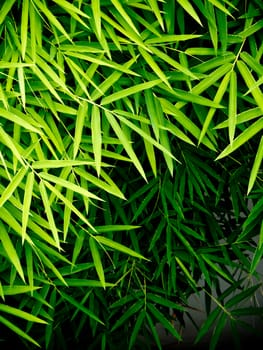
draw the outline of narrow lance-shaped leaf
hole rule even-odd
[[[4,1],[4,2],[1,8],[0,15],[0,26],[6,18],[7,15],[12,8],[12,7],[16,1],[17,0],[7,0],[9,1]]]
[[[98,275],[100,281],[104,289],[106,288],[105,280],[104,271],[100,255],[99,249],[98,249],[95,236],[90,236],[89,240],[89,244],[93,260],[96,271]]]
[[[99,38],[101,35],[101,15],[100,4],[100,0],[91,0],[91,7],[94,19],[94,21],[98,36]]]
[[[227,9],[220,1],[216,0],[209,0],[209,2],[219,9],[221,11],[225,13],[233,18],[235,18],[232,15]],[[231,4],[231,2],[228,2],[228,4]],[[235,9],[237,8],[232,5]]]
[[[226,91],[230,78],[231,72],[228,72],[224,77],[218,89],[213,102],[220,103]],[[208,129],[212,119],[216,111],[216,108],[210,108],[207,115],[202,128],[198,142],[199,145],[202,142],[203,138],[206,133]]]
[[[83,129],[85,124],[85,120],[87,116],[88,108],[88,104],[85,100],[83,103],[79,105],[76,122],[75,125],[75,131],[73,143],[73,158],[75,159],[79,151],[79,149],[82,138]]]
[[[156,306],[148,302],[147,307],[151,313],[161,325],[169,331],[176,339],[180,340],[182,339],[180,334],[178,332],[165,316],[155,307]]]
[[[47,322],[35,316],[30,313],[26,312],[14,307],[8,305],[2,304],[0,304],[0,311],[3,312],[14,315],[14,316],[22,318],[28,321],[39,323],[46,324]]]
[[[233,145],[228,145],[219,155],[216,159],[217,160],[222,158],[228,155],[237,149],[241,146],[256,134],[262,130],[263,128],[263,117],[261,117],[261,118],[247,128],[239,135],[235,138],[232,144]]]
[[[253,166],[251,170],[248,187],[247,194],[249,194],[253,187],[258,174],[263,157],[263,136],[262,136],[260,141],[256,156],[254,161]]]
[[[103,98],[101,102],[101,105],[105,105],[111,103],[128,96],[151,88],[161,83],[161,80],[159,79],[155,79],[157,80],[150,81],[133,86],[116,92],[110,95]]]
[[[229,113],[228,118],[229,122],[228,124],[229,136],[230,144],[232,145],[234,139],[236,123],[237,107],[237,78],[236,73],[234,70],[231,72],[230,81],[229,101]]]
[[[6,326],[20,337],[23,338],[36,346],[40,348],[40,346],[36,341],[20,328],[15,325],[14,322],[11,322],[7,319],[1,316],[0,317],[0,323],[5,325]]]
[[[111,240],[105,237],[101,236],[96,236],[96,240],[103,245],[107,246],[113,249],[113,250],[117,250],[124,253],[134,257],[137,258],[147,260],[147,259],[140,254],[129,248],[117,242]]]
[[[63,202],[68,209],[75,213],[77,217],[79,217],[86,225],[92,229],[92,231],[96,232],[96,230],[87,219],[85,215],[84,215],[75,207],[70,199],[72,198],[70,197],[65,197],[61,192],[57,190],[57,188],[53,186],[48,182],[46,182],[45,185]],[[69,189],[70,191],[70,188]]]
[[[93,148],[95,163],[97,174],[99,176],[100,176],[101,162],[101,156],[102,142],[101,123],[101,119],[100,110],[98,106],[94,105],[92,108],[91,119],[92,140],[92,144]]]
[[[262,111],[263,113],[263,95],[260,89],[256,84],[256,82],[254,78],[246,65],[243,61],[239,60],[237,62],[237,66],[247,86],[256,102],[258,106]]]
[[[89,317],[95,320],[101,324],[104,324],[93,312],[80,303],[71,296],[67,294],[62,291],[59,292],[63,298],[71,304],[75,306],[76,308],[84,313]]]
[[[118,0],[111,0],[111,2],[115,7],[118,11],[122,17],[129,25],[135,32],[138,36],[139,34],[139,33],[137,29],[132,21],[131,17],[127,14],[120,1]]]
[[[57,245],[57,248],[60,249],[60,242],[58,232],[54,218],[51,207],[49,201],[48,195],[43,181],[40,181],[39,186],[39,188],[43,203],[47,217],[53,237]]]
[[[102,200],[102,199],[90,192],[84,188],[73,183],[62,178],[43,172],[42,172],[39,174],[41,178],[54,183],[57,185],[67,188],[88,198],[92,198],[98,200]]]
[[[8,185],[2,193],[1,197],[0,198],[0,206],[1,208],[8,199],[9,199],[20,184],[24,177],[28,169],[27,167],[22,167],[16,174],[12,179]]]
[[[9,235],[4,225],[0,219],[0,239],[2,243],[2,245],[9,259],[14,266],[19,275],[24,282],[25,282],[24,274],[23,269],[20,262],[20,259],[15,248]]]
[[[186,0],[176,0],[184,9],[194,20],[202,26],[201,20],[200,19],[197,13],[191,4],[190,1]]]
[[[23,0],[22,4],[21,27],[21,55],[23,60],[25,60],[26,51],[27,47],[28,30],[28,26],[29,8],[29,0]]]
[[[27,178],[25,186],[23,203],[22,220],[22,234],[21,232],[22,238],[22,242],[23,244],[26,236],[26,232],[28,221],[30,214],[30,210],[31,202],[33,194],[34,176],[34,172],[29,172],[27,176]]]
[[[113,114],[108,111],[105,111],[105,114],[109,122],[115,133],[121,142],[125,150],[134,164],[137,169],[143,178],[146,180],[146,176],[141,164],[134,151],[130,143],[129,139],[128,139],[113,115]]]
[[[23,67],[19,67],[17,68],[18,76],[18,80],[20,91],[22,104],[24,109],[26,108],[26,101],[25,84],[24,71]]]
[[[72,40],[67,32],[58,20],[58,17],[54,15],[44,3],[39,0],[33,0],[36,6],[47,18],[50,23],[56,28],[70,41]]]
[[[152,57],[150,53],[149,53],[144,49],[140,47],[138,47],[139,51],[146,62],[149,66],[160,79],[171,89],[171,87],[167,77],[163,72],[163,71]]]

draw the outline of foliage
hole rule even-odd
[[[235,329],[244,323],[242,316],[255,314],[262,318],[262,307],[244,308],[241,302],[253,297],[261,286],[260,276],[257,271],[263,252],[262,193],[263,122],[262,67],[263,45],[263,6],[260,0],[245,1],[209,0],[74,0],[2,0],[0,15],[0,117],[0,241],[1,283],[0,323],[28,347],[39,346],[49,349],[68,349],[83,344],[90,349],[140,348],[162,347],[155,325],[159,322],[178,341],[182,341],[180,331],[172,326],[172,309],[183,326],[185,316],[190,314],[189,296],[204,290],[207,297],[207,320],[197,333],[197,342],[213,328],[210,348],[214,349],[227,321]],[[227,283],[226,291],[221,291],[220,278]],[[7,332],[1,339],[8,342],[10,338]],[[211,302],[216,302],[216,308],[211,309]]]

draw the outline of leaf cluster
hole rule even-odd
[[[263,255],[262,188],[263,129],[262,66],[263,7],[261,1],[193,0],[74,0],[3,0],[0,15],[0,258],[1,265],[0,292],[0,325],[17,334],[20,345],[66,349],[83,344],[90,349],[142,348],[163,347],[155,324],[160,323],[177,342],[184,340],[181,332],[186,316],[191,317],[191,306],[187,300],[193,293],[205,292],[207,320],[197,333],[196,343],[214,327],[210,348],[214,349],[227,322],[232,325],[234,338],[238,342],[237,325],[247,326],[241,317],[251,315],[262,317],[262,308],[254,306],[247,308],[241,304],[246,300],[256,296],[261,284],[258,268]],[[223,292],[221,279],[228,285]]]

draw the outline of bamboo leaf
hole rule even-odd
[[[61,159],[63,160],[53,160],[45,159],[47,160],[42,160],[36,161],[32,164],[32,168],[35,169],[54,169],[59,168],[74,167],[87,165],[94,166],[94,162],[93,161],[79,160]]]
[[[103,245],[113,249],[113,250],[117,250],[128,255],[141,259],[148,260],[140,254],[125,246],[117,242],[111,240],[105,237],[101,236],[96,236],[96,240]]]
[[[111,103],[128,96],[144,90],[149,89],[159,84],[160,84],[161,80],[159,79],[155,79],[157,80],[150,81],[133,86],[119,91],[112,94],[103,98],[101,102],[101,105],[105,105]]]
[[[47,187],[62,201],[65,205],[67,207],[73,212],[89,227],[95,232],[96,232],[95,228],[94,228],[84,215],[75,207],[69,199],[62,195],[60,191],[59,191],[53,186],[48,182],[45,182],[46,187]],[[69,190],[71,190],[70,187]],[[74,192],[73,189],[72,191]]]
[[[90,236],[89,240],[89,244],[93,260],[96,271],[98,275],[100,281],[104,289],[106,288],[105,281],[104,271],[100,255],[97,245],[95,236]]]
[[[139,300],[134,304],[129,307],[122,316],[118,319],[116,323],[112,326],[111,331],[113,331],[117,329],[132,316],[138,312],[142,307],[144,303],[144,301],[143,300]]]
[[[234,144],[233,143],[235,132],[236,123],[237,105],[237,78],[236,73],[234,70],[231,72],[230,79],[230,83],[229,102],[229,114],[228,118],[229,122],[228,124],[230,145]]]
[[[73,148],[73,158],[75,159],[79,151],[80,144],[81,144],[83,128],[84,128],[85,120],[87,116],[88,107],[88,103],[87,102],[83,102],[83,104],[80,104],[78,110],[76,122],[74,139]]]
[[[67,188],[88,198],[88,199],[93,198],[93,199],[102,200],[97,196],[93,194],[87,190],[82,187],[75,184],[62,178],[43,172],[42,172],[38,175],[43,179],[52,182],[63,187]]]
[[[71,296],[67,294],[62,291],[59,292],[63,299],[64,299],[74,306],[79,310],[86,314],[89,317],[93,319],[103,325],[105,324],[93,313],[93,312],[77,301]]]
[[[255,159],[250,173],[249,182],[248,187],[247,194],[249,194],[253,187],[257,177],[263,157],[263,136],[262,136],[259,144]]]
[[[23,269],[20,262],[20,259],[9,235],[2,221],[0,221],[0,239],[2,243],[2,245],[10,261],[14,266],[19,275],[25,283],[25,279]]]
[[[107,118],[117,137],[118,137],[122,144],[125,150],[134,164],[137,169],[143,178],[146,180],[146,177],[143,169],[141,164],[134,151],[128,139],[118,123],[113,115],[113,114],[108,111],[105,111],[105,115]]]
[[[96,29],[99,37],[101,36],[101,15],[100,4],[100,0],[91,0],[91,7],[94,19]]]
[[[12,307],[8,305],[0,304],[0,311],[11,314],[18,317],[22,318],[28,321],[33,322],[39,323],[46,324],[47,322],[31,314],[14,307]]]
[[[171,87],[167,77],[160,68],[156,62],[152,57],[146,50],[141,47],[138,47],[138,49],[142,56],[145,60],[146,62],[151,68],[158,77],[171,89]]]
[[[228,11],[224,5],[218,0],[209,0],[209,2],[219,9],[219,10],[232,17],[233,18],[232,14]]]
[[[199,38],[203,35],[191,34],[180,34],[178,35],[163,35],[159,37],[147,39],[145,42],[147,44],[156,44],[167,43],[171,43],[181,41],[185,41],[193,39]],[[151,49],[152,51],[152,48]]]
[[[147,306],[148,309],[158,322],[160,322],[162,326],[168,330],[170,334],[172,334],[176,339],[180,341],[182,339],[181,336],[173,326],[157,308],[152,303],[148,303]]]
[[[2,316],[0,316],[0,323],[4,324],[6,326],[11,330],[18,335],[36,346],[40,348],[40,345],[31,337],[25,332],[23,331],[12,322],[11,322]]]
[[[1,8],[0,15],[0,25],[2,25],[2,24],[6,18],[8,13],[9,13],[13,6],[16,1],[17,0],[11,0],[7,1],[4,1],[4,2]]]
[[[177,70],[190,77],[194,79],[198,79],[198,76],[193,72],[186,67],[181,64],[162,51],[158,49],[155,47],[151,47],[151,51],[157,56],[165,62]]]
[[[21,55],[23,60],[25,60],[26,51],[27,47],[28,30],[28,26],[29,8],[29,0],[25,0],[22,4],[22,8],[21,25]]]
[[[50,229],[53,235],[54,240],[56,243],[57,247],[59,250],[61,249],[60,244],[59,236],[58,232],[50,204],[47,192],[43,181],[40,181],[39,186],[39,188],[43,203],[47,217],[49,223]]]
[[[70,41],[71,41],[71,39],[67,32],[58,20],[56,16],[54,16],[47,6],[39,0],[34,0],[34,2],[36,6],[47,18],[50,23],[56,28]]]
[[[26,174],[28,167],[22,167],[16,174],[12,179],[8,185],[2,193],[0,199],[0,207],[2,207],[7,200],[12,196],[14,192],[20,184]]]
[[[262,117],[259,119],[247,128],[239,135],[234,139],[232,145],[228,145],[219,155],[216,159],[217,160],[225,157],[240,147],[251,138],[263,129],[263,119]]]
[[[220,103],[226,91],[227,87],[229,83],[231,72],[228,72],[222,80],[220,85],[215,96],[214,101],[214,102],[219,103]],[[203,138],[207,131],[214,115],[216,111],[216,108],[210,108],[207,115],[202,128],[198,142],[199,145],[202,142]],[[230,97],[229,100],[230,102]]]
[[[121,16],[129,25],[135,32],[138,35],[140,35],[136,27],[132,21],[131,17],[127,14],[120,1],[118,0],[111,0],[111,2],[117,10]]]
[[[176,0],[179,4],[179,5],[183,7],[183,8],[197,23],[202,26],[201,20],[200,19],[197,13],[191,4],[190,1],[186,0]]]
[[[220,314],[221,310],[219,307],[216,307],[208,316],[203,324],[200,329],[198,333],[194,342],[195,344],[199,342],[208,332],[212,325],[213,325]]]
[[[22,233],[21,231],[22,238],[22,242],[23,244],[26,236],[26,234],[27,226],[30,214],[30,209],[33,193],[33,187],[35,178],[34,177],[34,172],[29,172],[27,176],[27,178],[25,186],[23,203],[22,222]]]
[[[246,65],[243,61],[238,60],[237,62],[237,66],[247,86],[256,102],[258,106],[261,110],[263,113],[263,95],[261,91],[257,85],[256,87],[256,83],[254,79],[254,78]]]
[[[143,322],[145,318],[146,314],[145,310],[142,310],[139,314],[139,315],[136,319],[135,325],[134,325],[133,329],[129,342],[129,348],[127,349],[131,350],[133,347],[135,343]]]
[[[101,118],[99,106],[93,105],[92,110],[91,119],[92,139],[93,150],[94,154],[95,164],[97,172],[98,177],[100,176],[101,164],[101,157],[102,141],[101,122]]]
[[[157,148],[161,150],[164,154],[167,154],[167,156],[179,162],[172,154],[169,149],[165,148],[166,147],[160,144],[150,136],[141,129],[134,124],[130,122],[130,121],[123,117],[118,115],[117,117],[125,124],[140,135],[147,141],[151,143]]]

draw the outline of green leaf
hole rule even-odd
[[[98,34],[99,38],[101,35],[101,15],[100,4],[100,0],[91,0],[91,7],[95,24],[96,30]]]
[[[144,300],[138,300],[135,304],[131,305],[128,309],[124,311],[123,315],[120,317],[112,327],[111,330],[112,332],[117,329],[132,316],[137,313],[142,308],[144,304]]]
[[[70,41],[71,41],[71,39],[67,32],[58,20],[56,16],[50,11],[48,7],[39,0],[34,0],[34,2],[36,6],[47,18],[50,23],[56,28]]]
[[[111,0],[111,2],[115,7],[121,16],[130,27],[134,30],[136,34],[140,35],[137,29],[132,21],[131,17],[127,14],[120,1],[118,0]]]
[[[120,126],[116,120],[113,114],[108,111],[105,111],[105,115],[107,118],[117,137],[118,137],[127,153],[137,169],[143,178],[146,180],[146,176],[141,164],[134,151],[131,145],[129,140]]]
[[[169,321],[152,303],[148,303],[147,306],[147,308],[155,318],[158,322],[160,322],[162,326],[168,330],[170,334],[174,336],[177,340],[181,341],[182,340],[181,336]]]
[[[91,121],[92,139],[93,150],[96,168],[97,173],[98,177],[100,176],[101,166],[101,160],[102,140],[101,123],[101,119],[100,110],[98,106],[94,105],[92,107]]]
[[[205,321],[202,325],[196,337],[194,342],[195,344],[199,342],[206,334],[208,334],[209,329],[215,324],[216,320],[220,314],[221,310],[219,307],[216,307],[207,317]]]
[[[231,308],[238,305],[238,304],[242,302],[253,295],[255,292],[260,286],[260,284],[258,284],[251,287],[247,288],[241,292],[234,296],[226,302],[225,307],[226,308]]]
[[[61,186],[69,189],[73,191],[74,192],[78,193],[83,196],[87,197],[88,199],[91,198],[98,200],[102,200],[97,196],[93,194],[87,190],[82,187],[75,184],[62,178],[43,172],[39,173],[40,178],[49,181]]]
[[[221,335],[226,324],[228,315],[226,313],[222,313],[220,317],[214,330],[213,335],[211,338],[211,340],[209,349],[211,350],[215,350],[219,341]]]
[[[40,181],[39,186],[40,193],[42,198],[42,200],[47,217],[49,223],[50,229],[52,233],[54,240],[56,243],[57,247],[60,251],[61,247],[60,246],[60,241],[58,231],[50,204],[47,192],[43,181]]]
[[[3,312],[7,313],[20,318],[24,319],[28,321],[33,322],[44,324],[47,324],[47,322],[31,314],[14,307],[8,306],[10,305],[0,304],[0,311]]]
[[[71,304],[77,309],[81,311],[89,317],[93,319],[97,322],[98,322],[103,325],[105,324],[91,311],[83,305],[76,300],[71,296],[62,291],[59,292],[62,297]]]
[[[2,25],[2,24],[6,18],[8,13],[9,13],[13,6],[16,1],[17,0],[7,0],[9,1],[4,1],[4,2],[1,8],[0,15],[0,25]]]
[[[113,249],[121,252],[136,258],[141,259],[148,260],[140,254],[125,246],[117,242],[113,241],[112,240],[102,236],[96,236],[96,240],[103,245],[104,245]]]
[[[2,288],[4,295],[15,295],[22,294],[30,292],[32,292],[32,290],[31,286],[17,285],[7,286],[3,285]],[[34,291],[41,288],[42,287],[33,287],[33,291]]]
[[[249,90],[258,106],[261,110],[263,113],[263,95],[259,87],[257,86],[253,76],[244,62],[240,60],[237,61],[237,66]]]
[[[260,141],[256,155],[252,168],[250,174],[248,187],[247,194],[249,194],[253,187],[256,180],[257,176],[259,172],[260,166],[262,162],[263,156],[263,135],[260,140]]]
[[[237,78],[236,73],[234,70],[231,72],[230,79],[230,83],[229,102],[229,114],[228,118],[229,122],[228,128],[229,126],[229,135],[230,145],[234,144],[233,143],[235,132],[236,123],[237,105]]]
[[[239,148],[246,142],[255,135],[263,129],[263,118],[261,118],[248,127],[240,134],[235,138],[232,144],[233,145],[228,145],[219,155],[216,159],[217,160],[218,160],[227,156],[234,151]]]
[[[228,11],[226,7],[218,0],[209,0],[209,2],[219,9],[219,10],[232,17],[233,18],[232,14]],[[232,6],[235,8],[233,5]]]
[[[183,8],[197,23],[202,26],[201,20],[200,19],[197,13],[191,4],[190,1],[186,0],[176,0],[179,5],[183,7]]]
[[[22,280],[25,282],[25,279],[23,270],[22,266],[20,262],[20,259],[15,248],[9,235],[2,221],[0,219],[0,239],[2,243],[2,245],[5,251],[8,258],[15,268]]]
[[[129,342],[129,350],[133,349],[133,347],[136,341],[138,335],[141,329],[142,324],[146,316],[146,314],[145,310],[142,310],[139,315],[136,319],[135,325],[134,325],[133,329]]]
[[[77,215],[77,217],[81,219],[85,224],[92,229],[92,231],[96,232],[96,230],[95,229],[87,219],[85,215],[83,215],[83,213],[79,211],[69,199],[62,195],[60,191],[59,191],[53,186],[48,182],[45,182],[46,187],[47,187],[62,201],[65,205],[67,207],[73,212]]]
[[[11,180],[7,187],[5,189],[2,193],[0,199],[0,207],[2,207],[7,200],[12,196],[14,192],[19,186],[27,172],[28,168],[29,167],[22,167]]]
[[[105,105],[111,103],[128,96],[144,90],[149,89],[159,84],[160,84],[161,80],[160,79],[156,79],[154,80],[143,83],[124,89],[123,89],[112,94],[103,98],[101,102],[101,105]]]
[[[104,271],[100,255],[99,250],[97,246],[96,240],[97,240],[95,236],[90,236],[89,240],[89,244],[93,260],[96,271],[98,275],[100,281],[104,289],[106,288],[105,282],[105,278]]]
[[[30,214],[30,209],[33,193],[33,187],[35,178],[34,177],[34,172],[29,172],[27,176],[25,187],[23,202],[22,222],[22,233],[21,231],[22,239],[22,243],[24,243],[29,218]]]
[[[167,85],[170,90],[171,88],[167,77],[163,72],[163,71],[152,57],[146,50],[141,47],[138,47],[138,49],[142,56],[145,60],[146,62],[151,68],[158,77]]]
[[[5,318],[1,316],[0,317],[0,323],[4,324],[6,326],[15,333],[26,340],[40,348],[40,345],[31,337],[26,333],[23,331],[12,322],[11,322]]]

